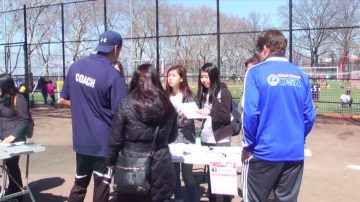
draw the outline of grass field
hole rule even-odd
[[[333,81],[329,81],[327,88],[324,82],[321,83],[321,87],[320,96],[318,103],[317,114],[324,115],[331,115],[343,117],[347,117],[354,118],[354,116],[360,116],[360,84],[358,89],[345,81],[331,80]],[[237,83],[227,82],[226,83],[234,99],[238,101],[243,91],[243,81],[238,81]],[[341,94],[344,94],[346,90],[351,90],[351,95],[353,99],[353,103],[352,107],[340,107],[340,98]],[[43,99],[40,92],[36,92],[33,96],[30,96],[30,100],[34,100],[34,103],[43,103]],[[197,92],[197,84],[191,84],[192,91],[196,94]],[[58,99],[58,93],[56,93],[56,99]],[[48,97],[48,103],[50,103],[50,97]]]
[[[321,83],[321,87],[320,96],[317,106],[318,106],[317,110],[317,114],[328,115],[337,115],[346,117],[347,116],[360,116],[360,88],[351,87],[351,85],[345,81],[344,82],[337,80],[333,80],[328,82],[328,86],[326,87],[324,82]],[[226,83],[232,95],[234,100],[239,100],[240,96],[243,91],[243,85],[242,81],[235,83],[229,82]],[[347,107],[340,107],[340,96],[345,93],[346,90],[351,90],[351,96],[354,102],[351,108]],[[197,91],[197,85],[191,85],[192,90],[195,94]]]

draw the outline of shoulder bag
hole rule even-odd
[[[128,194],[144,195],[148,194],[151,188],[151,179],[150,179],[152,159],[156,149],[156,141],[159,130],[159,126],[157,126],[154,132],[154,136],[152,142],[152,149],[146,157],[139,157],[141,158],[123,156],[121,151],[117,160],[115,169],[114,174],[114,180],[117,187],[117,191],[121,193]]]

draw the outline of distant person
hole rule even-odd
[[[244,176],[242,185],[243,197],[244,202],[263,202],[267,201],[271,191],[274,190],[275,196],[275,201],[297,201],[303,174],[304,164],[304,146],[306,138],[311,130],[315,120],[315,112],[312,100],[311,89],[309,78],[295,65],[289,62],[285,57],[285,53],[287,45],[287,41],[284,35],[278,30],[267,30],[260,33],[256,42],[256,47],[259,52],[260,58],[263,62],[249,69],[245,77],[243,107],[243,118],[244,140],[242,160],[243,160],[242,172]]]
[[[117,188],[117,201],[122,202],[163,202],[170,197],[173,193],[175,182],[175,177],[173,169],[172,160],[168,145],[168,143],[174,142],[177,136],[177,114],[162,86],[157,70],[150,64],[139,65],[131,78],[129,94],[121,103],[114,116],[109,144],[107,166],[114,168],[120,151],[122,156],[143,158],[147,156],[152,149],[152,140],[154,136],[154,130],[159,125],[159,130],[156,142],[156,148],[151,165],[150,181],[151,187],[150,193],[140,195],[125,193],[121,192],[121,189]]]
[[[318,102],[320,95],[321,90],[321,86],[318,82],[317,79],[313,79],[313,82],[311,86],[311,90],[314,103],[316,110],[318,107]]]
[[[190,88],[188,83],[185,66],[181,65],[174,65],[169,68],[167,72],[166,93],[178,113],[178,136],[175,143],[195,144],[195,128],[194,119],[187,119],[182,113],[180,108],[183,103],[195,102],[195,97]],[[182,174],[182,178],[184,182],[185,186],[186,195],[189,202],[197,202],[197,186],[198,186],[193,174],[193,164],[174,163],[176,174],[176,184],[174,196],[176,201],[182,201],[184,197],[183,196],[181,190],[181,184],[180,173]]]
[[[325,88],[329,88],[330,87],[329,83],[330,75],[328,74],[327,73],[324,77],[325,84]]]
[[[235,73],[233,73],[232,76],[232,81],[235,85],[236,82],[236,79],[237,77]]]
[[[25,83],[21,83],[20,87],[19,88],[19,93],[25,98],[28,103],[29,103],[29,90],[26,85]]]
[[[17,89],[12,78],[7,74],[1,74],[0,77],[0,139],[3,144],[25,141],[27,132],[28,122],[30,118],[30,114],[27,102],[23,95],[19,94]],[[3,160],[8,171],[11,176],[9,179],[9,184],[7,190],[5,194],[8,195],[23,191],[19,188],[23,186],[21,174],[21,171],[19,167],[19,160],[20,156],[18,155],[12,157],[8,159]],[[20,202],[22,201],[22,196],[18,196],[13,198]]]
[[[27,89],[25,84],[23,82],[21,85],[20,83],[19,89],[19,93],[26,93]]]
[[[44,77],[40,77],[38,81],[38,87],[41,91],[42,97],[43,95],[44,104],[47,104],[47,99],[48,95],[47,88],[47,82],[45,78]]]
[[[122,37],[117,32],[111,31],[107,31],[99,36],[98,45],[95,50],[97,53],[76,61],[70,67],[61,92],[60,104],[71,107],[73,139],[73,148],[76,153],[76,173],[75,182],[71,190],[68,201],[73,202],[84,201],[87,189],[92,175],[94,176],[94,185],[93,202],[104,202],[109,200],[109,194],[112,171],[108,169],[105,162],[106,161],[110,132],[110,128],[112,124],[112,117],[119,103],[127,94],[127,89],[123,77],[119,76],[117,71],[112,65],[117,61],[123,44]]]
[[[17,89],[21,89],[20,88],[22,84],[22,82],[18,80],[15,80],[15,86]]]
[[[51,106],[54,106],[55,104],[55,88],[51,80],[49,80],[49,82],[47,84],[47,90],[48,94],[51,98]]]
[[[231,147],[231,138],[233,133],[230,114],[232,105],[232,97],[230,92],[225,83],[220,82],[220,72],[217,66],[211,63],[206,63],[200,68],[198,80],[198,91],[197,96],[200,103],[200,110],[197,112],[206,116],[206,118],[202,125],[203,125],[201,133],[201,144],[204,146],[208,146]],[[228,195],[217,195],[212,193],[211,191],[210,172],[207,173],[208,179],[209,201],[214,202],[219,201],[230,202],[233,197]]]
[[[326,74],[326,79],[328,82],[331,78],[330,74]]]
[[[351,95],[351,91],[349,90],[348,89],[344,95],[343,93],[340,97],[341,105],[343,107],[347,106],[351,107],[352,106],[353,98],[352,100],[350,93]]]

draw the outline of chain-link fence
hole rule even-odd
[[[245,72],[244,62],[256,52],[255,46],[256,38],[261,31],[270,28],[280,29],[287,36],[289,44],[287,54],[292,62],[303,68],[310,76],[321,83],[321,92],[317,104],[319,114],[345,114],[359,117],[360,95],[357,64],[359,64],[360,8],[360,0],[279,0],[257,1],[209,0],[100,0],[96,1],[84,0],[43,1],[35,0],[28,1],[19,0],[17,1],[3,1],[3,7],[0,18],[0,33],[3,37],[0,49],[0,69],[4,72],[12,74],[17,83],[26,83],[29,87],[29,91],[34,92],[29,98],[36,103],[43,101],[39,89],[35,88],[40,77],[50,80],[60,89],[64,78],[71,63],[94,52],[99,35],[105,30],[116,30],[123,36],[124,42],[120,57],[128,82],[137,65],[144,63],[153,63],[158,69],[162,76],[172,64],[185,64],[192,87],[196,92],[198,71],[203,62],[212,62],[220,67],[222,79],[232,88],[233,98],[239,98],[242,91],[242,83]],[[348,90],[351,91],[353,102],[351,107],[339,107],[341,95]],[[332,80],[325,85],[323,77],[328,75]],[[235,81],[232,80],[232,75],[236,75]]]

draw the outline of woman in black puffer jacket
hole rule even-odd
[[[109,144],[108,166],[113,167],[116,163],[117,158],[120,151],[126,156],[139,157],[143,157],[146,153],[151,151],[151,145],[153,137],[153,131],[159,125],[159,131],[156,143],[156,151],[153,158],[151,168],[151,189],[149,195],[131,195],[122,193],[118,189],[118,201],[135,202],[162,202],[171,196],[173,192],[175,183],[174,174],[171,156],[168,145],[176,139],[177,135],[177,114],[165,92],[161,84],[157,71],[149,64],[143,64],[138,67],[134,74],[131,82],[129,95],[122,101],[116,113],[114,114],[113,123]]]

